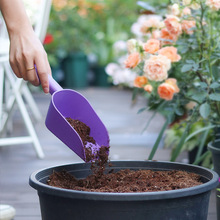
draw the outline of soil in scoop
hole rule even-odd
[[[97,154],[95,162],[91,163],[91,169],[93,173],[87,177],[83,179],[77,179],[69,173],[65,171],[55,172],[51,175],[47,181],[48,185],[61,188],[83,191],[102,192],[118,192],[122,193],[129,192],[144,192],[163,191],[180,189],[187,188],[198,185],[202,184],[202,182],[199,175],[193,173],[189,173],[184,171],[163,171],[141,170],[130,170],[128,169],[115,172],[112,170],[107,173],[104,172],[106,167],[108,163],[108,147],[102,146]],[[79,120],[74,120],[70,118],[67,118],[68,121],[74,128],[80,136],[84,144],[84,147],[87,142],[95,144],[95,140],[89,136],[90,132],[90,128]],[[85,149],[87,162],[94,158],[94,155],[92,155],[90,150]]]
[[[125,169],[127,170],[122,170],[115,173],[114,172],[106,174],[100,175],[99,176],[94,174],[90,175],[86,178],[82,179],[77,179],[69,173],[65,171],[55,172],[49,177],[48,184],[56,187],[75,190],[83,191],[102,192],[118,192],[122,193],[129,192],[144,192],[163,191],[180,189],[187,188],[202,184],[202,182],[199,175],[193,173],[189,173],[185,171],[175,171],[177,170],[169,171],[163,171],[141,170],[133,170]]]
[[[82,141],[84,146],[85,156],[85,160],[86,162],[95,161],[99,161],[97,162],[101,165],[99,166],[104,166],[107,162],[108,161],[108,157],[109,147],[103,146],[100,147],[99,151],[96,152],[96,154],[92,153],[92,151],[90,147],[85,147],[87,143],[91,143],[89,144],[94,145],[96,144],[96,142],[93,137],[90,136],[90,127],[88,126],[84,123],[79,120],[70,118],[71,117],[67,117],[66,119],[69,123],[76,131],[80,137]]]

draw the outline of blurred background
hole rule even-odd
[[[65,87],[73,87],[77,88],[89,86],[101,86],[103,87],[112,85],[112,79],[105,72],[105,68],[109,63],[116,62],[121,55],[126,53],[126,41],[134,36],[131,30],[132,25],[137,19],[140,14],[150,14],[151,12],[143,9],[133,0],[122,1],[112,0],[101,0],[97,1],[91,0],[53,0],[47,34],[44,43],[45,48],[48,54],[54,77],[59,83]],[[169,0],[157,1],[147,1],[151,5],[156,7],[160,1],[160,7],[166,6]]]

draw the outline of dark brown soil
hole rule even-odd
[[[199,175],[193,173],[189,173],[184,171],[163,171],[141,170],[136,171],[127,169],[114,173],[114,172],[106,174],[99,175],[95,174],[91,175],[84,179],[77,179],[73,176],[65,171],[59,172],[54,172],[50,177],[48,181],[49,185],[61,188],[83,191],[102,192],[118,192],[122,193],[129,192],[143,192],[164,191],[180,189],[187,188],[202,184],[201,180]]]
[[[86,159],[84,160],[87,162],[91,162],[91,161],[95,162],[96,160],[97,165],[101,167],[105,166],[108,160],[108,157],[109,147],[105,146],[101,146],[99,150],[96,153],[92,152],[92,145],[95,145],[96,143],[96,142],[93,137],[90,136],[90,127],[88,126],[84,123],[76,119],[73,119],[69,117],[65,118],[76,131],[79,135],[84,145],[85,155]],[[86,147],[87,143],[89,147]]]
[[[74,120],[74,119],[68,117],[68,118],[65,119],[70,123],[70,124],[76,131],[79,135],[81,138],[84,145],[86,145],[87,142],[90,142],[94,144],[97,142],[93,139],[94,138],[90,136],[90,127],[89,127],[84,123],[78,120]]]

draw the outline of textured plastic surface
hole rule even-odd
[[[30,177],[30,185],[38,191],[40,202],[42,217],[43,220],[61,220],[59,219],[72,220],[86,219],[95,220],[176,220],[207,220],[209,199],[211,190],[217,186],[218,182],[218,175],[211,170],[196,166],[177,163],[148,161],[115,161],[110,169],[118,170],[123,169],[128,169],[175,170],[183,170],[196,173],[202,176],[204,184],[194,187],[172,191],[137,193],[109,193],[85,192],[63,189],[49,186],[45,184],[49,176],[54,170],[58,171],[65,170],[71,173],[77,178],[83,178],[90,174],[90,164],[80,163],[82,164],[73,164],[54,167],[49,168],[34,172]]]
[[[73,119],[77,119],[89,126],[91,130],[90,134],[96,141],[99,146],[109,146],[109,136],[106,128],[86,98],[79,93],[73,90],[67,89],[62,89],[58,83],[50,76],[48,76],[49,80],[50,92],[52,96],[51,102],[48,111],[45,123],[48,129],[64,143],[72,150],[81,158],[85,161],[85,156],[83,144],[81,139],[78,134],[67,121],[65,118],[69,117]],[[95,150],[98,145],[94,145]],[[91,143],[90,146],[93,147]]]

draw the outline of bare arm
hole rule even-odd
[[[22,0],[0,0],[0,9],[5,20],[10,40],[10,63],[13,70],[17,77],[22,78],[30,82],[37,87],[41,83],[43,89],[45,93],[49,92],[48,76],[51,72],[50,66],[48,62],[47,55],[40,41],[35,34],[26,13]],[[40,83],[34,69],[30,70],[35,64],[39,73]]]

